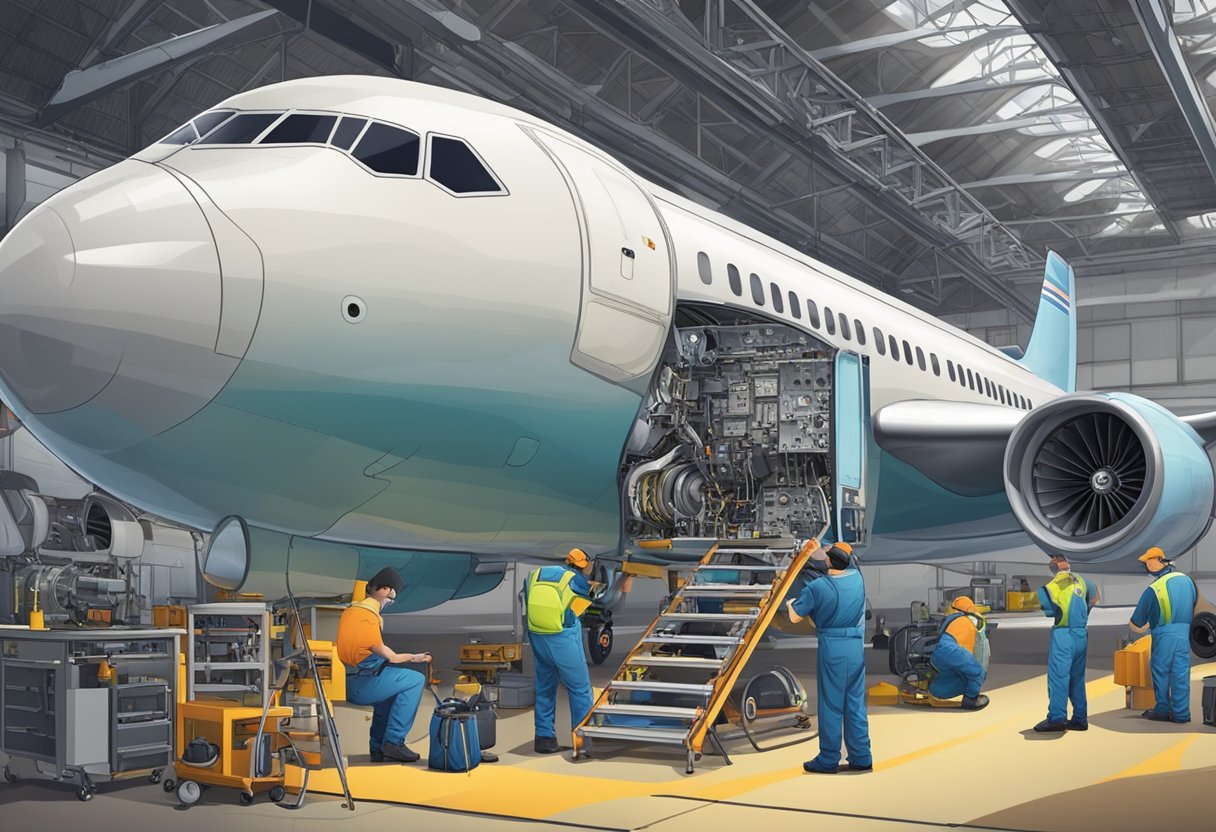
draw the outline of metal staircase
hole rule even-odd
[[[680,746],[686,750],[690,775],[707,739],[730,765],[713,727],[761,637],[817,545],[814,539],[799,547],[794,541],[728,540],[715,544],[624,660],[616,676],[601,693],[585,719],[573,731],[574,757],[588,753],[591,740],[604,740]]]

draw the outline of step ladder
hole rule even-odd
[[[592,740],[620,741],[683,747],[687,754],[687,773],[691,774],[707,740],[729,765],[730,761],[714,730],[714,724],[759,641],[818,544],[814,538],[801,545],[788,539],[780,541],[739,540],[717,541],[624,660],[618,672],[597,699],[589,713],[573,730],[574,759],[587,754]]]

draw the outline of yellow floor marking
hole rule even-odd
[[[1130,768],[1110,777],[1096,782],[1101,783],[1132,777],[1171,772],[1179,770],[1185,750],[1199,738],[1191,735],[1164,751],[1153,756]]]

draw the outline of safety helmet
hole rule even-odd
[[[846,542],[839,542],[834,544],[828,549],[826,553],[831,567],[835,569],[844,569],[848,567],[849,560],[852,555],[852,548],[850,544]]]
[[[966,613],[970,613],[976,610],[975,602],[968,596],[959,596],[952,601],[951,608],[956,611]]]
[[[580,548],[571,548],[564,562],[568,565],[573,566],[579,569],[584,569],[589,565],[590,561],[588,555]]]
[[[1164,561],[1166,560],[1165,554],[1161,548],[1155,547],[1151,547],[1142,555],[1137,559],[1141,562],[1147,563],[1152,560],[1157,559]]]

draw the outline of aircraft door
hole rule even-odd
[[[584,292],[572,362],[612,380],[623,381],[649,374],[661,353],[673,315],[674,270],[663,224],[648,197],[624,172],[595,155],[557,138],[533,129],[532,133],[564,170],[579,205],[584,233]]]
[[[866,453],[870,422],[868,365],[858,353],[840,350],[835,359],[835,385],[834,418],[835,426],[834,461],[835,467],[833,504],[836,540],[853,544],[864,544],[866,540]]]

